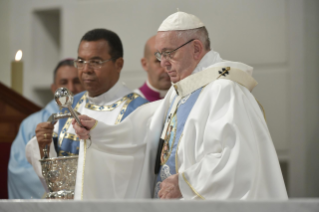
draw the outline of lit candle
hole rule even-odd
[[[15,61],[12,61],[11,66],[11,85],[12,89],[21,94],[22,96],[23,92],[23,62],[21,61],[22,57],[22,51],[20,50],[18,50],[15,57]]]

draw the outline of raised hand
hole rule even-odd
[[[94,119],[85,115],[80,115],[79,118],[81,122],[81,123],[84,127],[79,126],[77,122],[73,119],[72,122],[73,127],[77,135],[80,139],[87,139],[91,136],[89,134],[91,129],[96,125],[97,121]]]
[[[50,145],[52,141],[52,136],[54,127],[55,126],[48,122],[45,122],[38,124],[35,131],[40,151],[41,158],[43,158],[44,154],[43,150],[47,144],[48,149],[47,149],[49,153],[50,151]]]

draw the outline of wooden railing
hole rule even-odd
[[[22,96],[10,88],[9,88],[0,82],[0,162],[0,199],[8,199],[7,188],[7,171],[10,153],[11,145],[15,138],[18,132],[20,124],[22,120],[31,114],[40,110],[41,108],[37,105]]]

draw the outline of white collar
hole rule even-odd
[[[146,83],[149,88],[154,91],[160,94],[160,97],[163,98],[166,94],[168,90],[161,90],[157,89],[151,85],[149,81],[147,79]]]
[[[90,102],[91,103],[98,105],[104,105],[108,103],[113,102],[132,92],[130,89],[129,89],[124,85],[118,81],[114,86],[104,93],[96,97],[89,97],[87,94],[87,98]]]
[[[216,52],[212,50],[208,51],[210,52],[207,52],[198,64],[192,73],[193,74],[197,73],[215,64],[216,63],[221,62],[223,61],[218,52]]]

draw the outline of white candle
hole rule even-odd
[[[23,93],[23,63],[21,59],[22,59],[22,51],[20,50],[18,50],[15,57],[15,60],[11,62],[11,88],[22,95]]]

